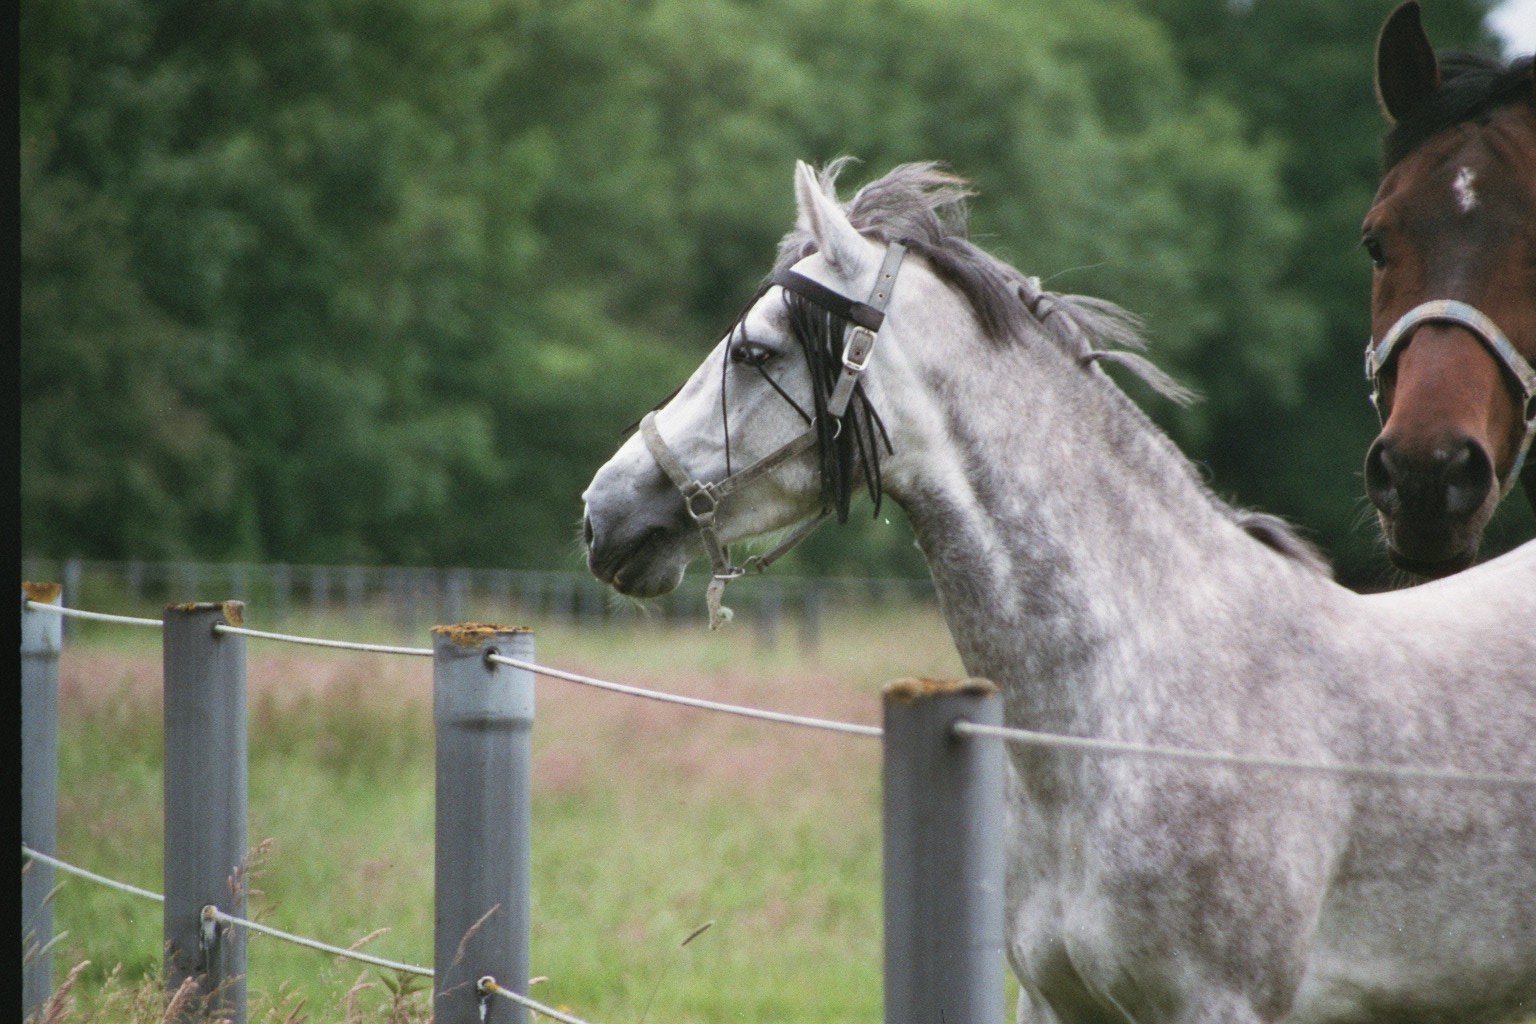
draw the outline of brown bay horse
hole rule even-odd
[[[1434,51],[1421,24],[1419,4],[1411,0],[1397,8],[1385,22],[1376,49],[1376,92],[1390,125],[1383,146],[1383,179],[1363,225],[1363,244],[1374,264],[1371,335],[1365,365],[1383,427],[1366,455],[1365,482],[1395,566],[1415,575],[1438,578],[1473,563],[1484,531],[1500,500],[1520,483],[1536,508],[1536,465],[1525,460],[1536,425],[1536,240],[1536,80],[1530,55],[1506,63],[1478,55]]]

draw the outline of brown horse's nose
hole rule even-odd
[[[1377,438],[1368,451],[1365,469],[1367,495],[1378,510],[1392,518],[1406,514],[1418,518],[1447,523],[1463,521],[1473,516],[1485,501],[1494,484],[1494,472],[1491,458],[1481,445],[1470,439],[1425,453],[1404,451],[1391,437],[1384,435]]]

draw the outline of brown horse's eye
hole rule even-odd
[[[1385,251],[1379,238],[1375,235],[1367,235],[1362,239],[1362,245],[1377,268],[1384,267],[1386,260]]]

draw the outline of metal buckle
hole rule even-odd
[[[718,507],[719,500],[708,485],[695,482],[695,488],[690,491],[683,493],[685,508],[690,517],[697,523],[713,516]],[[695,507],[695,501],[701,497],[707,500],[709,506],[701,511]]]
[[[849,373],[862,374],[866,369],[873,352],[875,341],[875,333],[864,326],[855,326],[851,332],[842,357],[842,364]]]

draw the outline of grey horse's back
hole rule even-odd
[[[1353,812],[1320,923],[1315,956],[1291,1021],[1525,1021],[1536,1015],[1536,787],[1495,784],[1477,785],[1428,782],[1351,782]],[[1536,541],[1491,562],[1432,584],[1363,599],[1368,613],[1360,628],[1376,627],[1381,655],[1373,676],[1363,683],[1351,757],[1360,760],[1536,778]],[[1446,943],[1456,943],[1457,956],[1446,957]],[[1448,618],[1464,627],[1447,631]]]

